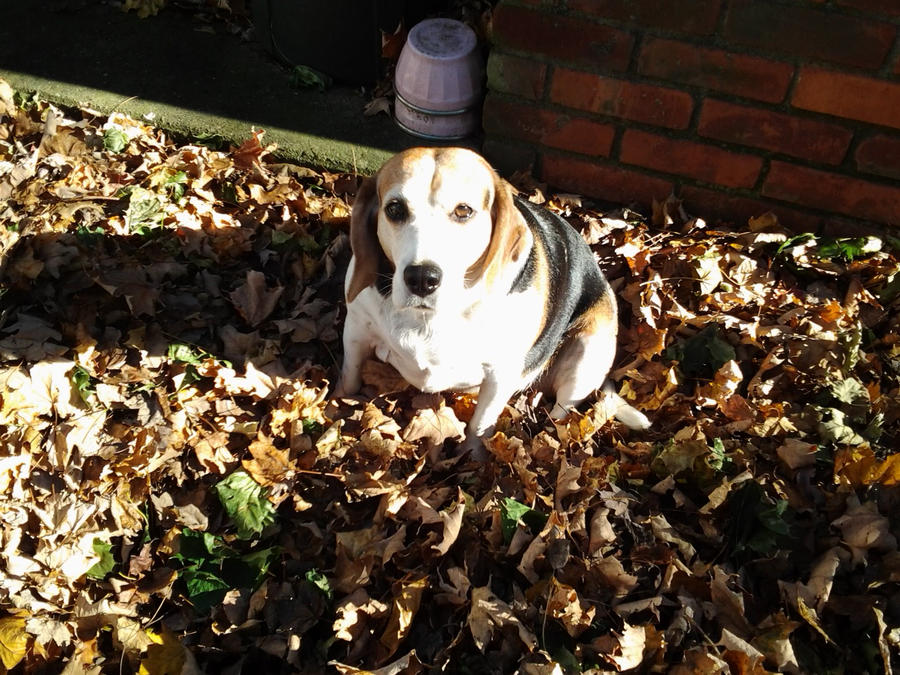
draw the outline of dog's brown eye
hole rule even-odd
[[[408,210],[404,202],[397,200],[392,200],[384,207],[384,211],[387,218],[393,222],[400,222],[406,219],[408,215]]]
[[[466,204],[461,203],[456,206],[453,211],[453,215],[456,220],[460,221],[464,221],[469,219],[473,215],[474,211],[471,207]]]

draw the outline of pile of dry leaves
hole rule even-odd
[[[602,400],[555,426],[527,392],[507,407],[484,465],[458,459],[450,452],[473,405],[466,396],[417,394],[381,363],[367,364],[365,399],[331,400],[328,391],[340,361],[341,291],[351,196],[357,178],[276,163],[258,131],[229,151],[174,140],[144,123],[85,110],[66,112],[14,95],[0,82],[0,660],[7,670],[34,673],[381,673],[774,672],[888,673],[900,666],[900,453],[900,269],[892,240],[793,236],[768,217],[734,227],[714,227],[681,214],[676,202],[660,205],[649,220],[628,211],[603,214],[566,195],[546,200],[584,233],[618,290],[623,324],[615,379],[619,392],[654,420],[651,432],[636,433],[604,419]]]

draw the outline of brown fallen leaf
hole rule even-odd
[[[355,641],[366,631],[371,629],[369,623],[373,620],[387,615],[390,607],[386,604],[370,597],[364,588],[358,588],[338,603],[335,608],[335,620],[333,626],[335,638],[351,642]]]
[[[334,661],[328,663],[337,669],[337,671],[343,675],[416,675],[423,671],[424,666],[417,657],[414,649],[411,652],[382,667],[374,669],[361,669]]]
[[[413,418],[401,432],[401,436],[405,441],[410,442],[425,440],[428,445],[434,447],[442,446],[447,440],[452,439],[461,440],[465,435],[465,425],[458,420],[452,408],[441,404],[437,409],[427,408],[418,410]]]
[[[466,623],[472,635],[476,646],[483,653],[493,638],[496,629],[506,626],[511,626],[517,629],[519,638],[523,645],[531,652],[537,645],[537,640],[535,636],[514,613],[508,604],[496,597],[488,587],[474,587],[471,591],[471,607]]]
[[[576,590],[570,586],[554,581],[551,584],[550,594],[548,598],[546,607],[548,615],[561,623],[566,631],[571,637],[576,638],[591,626],[596,613],[596,608],[584,602],[579,596]]]
[[[457,539],[461,528],[466,507],[466,498],[461,489],[458,492],[457,503],[449,509],[438,512],[443,524],[443,533],[440,543],[432,545],[432,550],[441,556],[446,554]]]
[[[284,290],[280,285],[269,289],[263,273],[250,269],[246,274],[245,281],[228,295],[232,304],[245,321],[252,327],[258,327],[274,310],[276,305]]]
[[[613,632],[592,640],[590,644],[591,649],[595,651],[605,660],[614,666],[620,672],[632,669],[642,665],[644,658],[644,651],[646,644],[646,632],[643,626],[635,626],[625,623],[622,633]]]
[[[398,581],[399,588],[395,588],[392,609],[388,622],[379,640],[385,649],[381,659],[385,659],[393,655],[410,630],[413,619],[419,610],[423,594],[428,584],[428,577],[423,577],[417,579]]]
[[[870,550],[881,551],[892,551],[897,550],[897,538],[892,534],[890,521],[879,513],[877,502],[872,501],[859,503],[851,499],[846,513],[832,522],[833,526],[840,529],[844,543],[850,548],[852,555],[852,561],[855,566],[864,561]]]

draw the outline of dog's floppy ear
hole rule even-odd
[[[376,186],[376,177],[370,177],[363,180],[357,192],[352,208],[350,234],[350,242],[354,260],[353,274],[347,287],[346,298],[349,304],[362,290],[376,282],[380,258],[384,255],[378,242],[377,231],[378,200]]]
[[[526,246],[527,227],[513,200],[512,187],[494,172],[494,199],[491,206],[492,226],[492,234],[488,247],[482,255],[467,271],[466,277],[471,285],[483,279],[487,285],[491,285],[507,263],[517,261]]]

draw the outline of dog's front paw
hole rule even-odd
[[[362,385],[361,379],[359,375],[353,376],[342,374],[337,383],[332,394],[335,397],[342,397],[351,396],[359,392]]]
[[[478,461],[484,461],[488,459],[488,453],[481,437],[474,434],[468,434],[463,442],[457,447],[457,454],[462,455],[467,455],[472,459]]]

